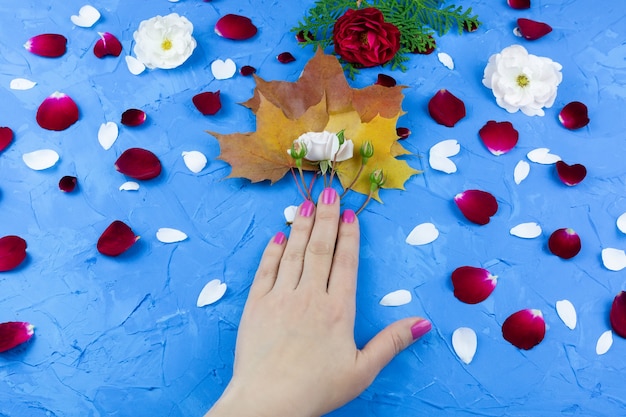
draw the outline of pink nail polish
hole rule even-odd
[[[306,200],[301,206],[300,208],[300,212],[299,214],[304,217],[309,217],[311,216],[313,212],[315,207],[314,203],[310,200]]]
[[[345,223],[350,223],[348,224],[354,223],[356,217],[354,211],[350,209],[347,209],[343,212],[342,217],[342,222]]]
[[[423,336],[431,330],[432,326],[431,322],[425,319],[420,319],[412,325],[411,330],[413,340],[417,340]]]
[[[282,232],[277,232],[273,239],[273,243],[280,245],[281,245],[285,242],[286,238],[286,235]]]
[[[337,195],[336,191],[332,188],[329,187],[324,189],[321,195],[321,200],[323,204],[329,205],[334,204]]]

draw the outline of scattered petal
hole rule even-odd
[[[511,8],[516,9],[526,9],[530,8],[530,0],[507,0],[507,3]]]
[[[104,150],[109,150],[118,138],[119,133],[119,129],[117,124],[113,122],[102,123],[98,132],[98,140],[100,144]]]
[[[58,185],[60,190],[64,192],[70,192],[74,191],[77,185],[77,178],[74,176],[65,176],[60,180]]]
[[[133,127],[138,126],[142,124],[146,121],[147,117],[146,113],[139,109],[130,108],[123,112],[121,118],[121,123],[127,126]]]
[[[54,58],[64,55],[67,49],[67,39],[65,36],[58,34],[42,34],[31,38],[24,45],[25,49],[34,54],[45,57]]]
[[[86,5],[80,8],[78,15],[71,15],[70,20],[77,26],[87,28],[91,27],[100,19],[101,15],[97,9],[90,5]]]
[[[277,59],[280,63],[285,64],[293,62],[296,60],[294,56],[289,52],[282,52],[284,53],[280,53],[277,57]]]
[[[214,279],[206,284],[201,291],[197,300],[197,307],[201,307],[212,304],[216,302],[222,298],[225,293],[227,289],[227,285],[223,283],[218,279]]]
[[[396,133],[400,141],[408,138],[411,134],[411,130],[405,127],[399,127],[397,128],[396,129]]]
[[[105,33],[98,32],[100,39],[95,43],[93,51],[95,56],[99,58],[103,58],[108,55],[112,56],[117,57],[121,54],[122,49],[122,45],[118,39],[112,34],[108,32],[103,32]]]
[[[549,250],[555,255],[565,259],[569,259],[577,255],[581,249],[581,240],[577,233],[572,228],[561,228],[552,233],[548,241]]]
[[[468,21],[464,21],[463,24],[463,30],[469,33],[474,32],[478,29],[479,25],[478,23],[470,22],[468,24]]]
[[[214,92],[206,92],[200,93],[194,96],[192,100],[197,109],[204,115],[213,115],[217,113],[221,108],[220,90]]]
[[[163,243],[174,243],[184,241],[189,237],[185,233],[179,230],[171,228],[159,228],[156,234],[158,240]]]
[[[517,237],[529,239],[535,238],[541,235],[542,231],[541,227],[535,222],[528,222],[526,223],[522,223],[510,229],[510,234]]]
[[[527,153],[527,158],[531,161],[537,163],[546,165],[553,164],[560,160],[561,160],[560,156],[550,153],[550,149],[546,148],[537,148]]]
[[[602,355],[608,352],[611,347],[613,343],[613,338],[611,329],[604,332],[599,338],[596,344],[596,351],[597,355]]]
[[[56,164],[59,160],[59,156],[57,152],[53,150],[49,149],[43,149],[24,154],[22,157],[25,164],[30,168],[34,170],[42,170],[50,168]]]
[[[523,18],[517,19],[517,23],[521,36],[528,40],[535,40],[540,38],[544,36],[552,31],[552,27],[545,23]]]
[[[228,79],[233,77],[236,72],[236,65],[232,59],[228,58],[229,59],[223,60],[219,59],[215,60],[211,63],[211,71],[216,80],[221,80]]]
[[[544,319],[541,311],[536,309],[525,309],[517,312],[509,316],[504,322],[502,326],[502,331],[504,339],[521,349],[529,350],[541,342],[545,335],[546,327]]]
[[[415,246],[421,245],[425,245],[431,243],[436,240],[439,236],[439,231],[433,223],[422,223],[414,228],[409,234],[406,239],[406,243]]]
[[[612,248],[604,248],[601,253],[603,264],[606,268],[612,271],[619,271],[626,268],[626,254],[623,250]]]
[[[465,217],[470,221],[477,224],[482,225],[489,223],[491,217],[497,212],[498,204],[494,196],[487,192],[479,190],[467,190],[458,194],[453,199]]]
[[[451,70],[455,69],[454,68],[454,63],[452,57],[448,54],[444,52],[440,52],[439,54],[438,52],[438,60],[446,67]]]
[[[36,120],[41,127],[48,130],[59,131],[65,130],[75,123],[79,118],[79,110],[72,98],[65,94],[57,91],[45,99],[38,108],[36,116]]]
[[[392,77],[384,74],[378,74],[377,79],[377,81],[373,84],[378,85],[380,85],[386,87],[393,87],[397,85],[397,84],[396,80]]]
[[[563,108],[559,114],[559,120],[565,128],[572,130],[580,129],[585,126],[589,123],[588,110],[586,105],[578,101],[574,101],[569,103]]]
[[[380,300],[379,304],[383,306],[399,306],[407,304],[411,302],[412,298],[411,293],[407,290],[402,289],[391,292],[387,294]]]
[[[432,97],[428,104],[428,111],[432,118],[438,123],[448,127],[452,127],[466,115],[465,105],[461,100],[445,89],[441,89]]]
[[[618,218],[616,222],[618,228],[622,233],[626,234],[626,212],[621,215]],[[0,150],[2,150],[2,146],[0,144]],[[1,144],[1,139],[0,142]]]
[[[565,184],[569,186],[574,186],[581,182],[585,177],[587,173],[585,166],[578,164],[569,165],[561,160],[556,162],[556,168],[559,179]]]
[[[125,59],[129,72],[134,75],[138,75],[145,71],[146,67],[143,63],[136,58],[132,56],[125,56]]]
[[[449,139],[440,142],[432,146],[429,152],[429,163],[432,168],[449,174],[457,171],[457,168],[454,162],[449,159],[449,157],[457,155],[460,151],[460,146],[457,140],[453,139]]]
[[[564,299],[556,302],[556,309],[557,313],[566,326],[571,330],[575,329],[577,322],[577,314],[575,309],[572,303],[568,300]]]
[[[98,252],[104,255],[114,257],[120,255],[134,245],[134,244],[140,237],[135,235],[131,228],[122,221],[116,220],[107,227],[98,240],[97,247]]]
[[[626,338],[626,291],[622,291],[617,294],[613,301],[610,312],[610,319],[611,325],[614,331],[620,336]]]
[[[162,167],[158,157],[150,151],[140,148],[129,148],[121,154],[115,163],[116,170],[123,174],[138,180],[148,180],[156,177],[161,173]]]
[[[190,171],[194,173],[198,173],[202,171],[207,164],[207,160],[206,156],[202,153],[198,151],[183,151],[182,156],[185,164]]]
[[[425,45],[423,45],[423,50],[418,47],[411,51],[411,52],[415,54],[419,54],[428,55],[434,52],[436,46],[436,42],[434,38],[430,35],[428,35],[429,42],[425,42]]]
[[[4,150],[9,146],[13,139],[14,135],[12,130],[8,127],[0,127],[0,153]]]
[[[243,16],[232,14],[227,14],[218,20],[215,26],[215,31],[218,35],[228,39],[237,40],[243,40],[248,39],[256,35],[257,31],[256,27],[249,18]]]
[[[14,269],[22,263],[26,257],[27,242],[19,236],[9,235],[0,238],[0,272],[6,272]]]
[[[455,330],[452,335],[452,345],[458,357],[466,364],[471,363],[476,352],[477,346],[477,335],[473,329],[466,327],[460,327]]]
[[[128,181],[124,183],[119,187],[120,192],[121,191],[137,191],[140,187],[140,186],[137,182],[129,181]]]
[[[285,208],[283,213],[287,224],[292,224],[296,216],[298,208],[299,207],[295,205],[291,205]]]
[[[240,68],[240,74],[243,76],[250,76],[255,73],[256,73],[256,69],[253,67],[249,65],[245,65]]]
[[[312,32],[308,31],[306,33],[303,31],[299,31],[296,35],[296,39],[298,42],[313,41],[315,38]]]
[[[10,81],[10,88],[14,90],[28,90],[34,87],[37,83],[33,81],[23,78],[16,78]]]
[[[514,179],[515,183],[519,185],[524,179],[526,179],[529,174],[530,170],[530,164],[523,160],[520,160],[516,165],[514,171]]]
[[[34,333],[34,327],[32,324],[25,322],[5,322],[0,324],[0,353],[14,348],[30,340]]]
[[[476,304],[482,302],[492,293],[496,286],[498,277],[493,275],[486,269],[469,266],[463,266],[454,270],[451,276],[454,292],[454,296],[461,301],[470,304]]]
[[[498,122],[491,120],[486,123],[479,131],[479,134],[484,144],[491,153],[498,156],[508,152],[517,144],[519,136],[518,132],[509,121],[502,122]]]

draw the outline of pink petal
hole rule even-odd
[[[256,71],[256,69],[254,67],[247,65],[240,67],[240,74],[244,76],[249,76],[255,73]]]
[[[142,124],[146,121],[147,117],[146,113],[143,110],[131,108],[123,112],[121,119],[121,123],[127,126],[133,127],[138,126]]]
[[[157,177],[161,172],[162,166],[157,156],[153,153],[145,149],[139,148],[130,148],[123,152],[119,157],[115,163],[116,170],[125,175],[138,180],[148,180]]]
[[[12,129],[8,127],[0,127],[0,153],[4,150],[9,146],[13,139],[14,134],[13,133]]]
[[[497,281],[497,276],[492,275],[486,269],[467,266],[463,266],[454,270],[451,277],[454,290],[454,296],[461,301],[470,304],[475,304],[483,301],[494,291]]]
[[[95,43],[93,51],[96,57],[101,58],[110,55],[117,57],[121,54],[122,49],[122,45],[118,39],[115,36],[108,32],[99,33],[100,39]]]
[[[192,100],[197,109],[204,115],[213,115],[217,113],[221,108],[220,90],[214,92],[205,92],[195,95]]]
[[[59,57],[65,54],[67,47],[67,38],[59,34],[41,34],[29,39],[24,46],[28,51],[36,55],[53,58]]]
[[[568,260],[578,254],[581,249],[581,240],[577,233],[572,228],[561,228],[552,233],[549,239],[548,244],[549,250],[555,255]]]
[[[479,131],[479,134],[484,144],[491,153],[495,155],[501,155],[510,151],[517,144],[519,136],[518,132],[509,121],[501,122],[496,122],[492,120],[486,123]]]
[[[517,312],[509,316],[504,322],[502,326],[502,331],[504,339],[520,349],[529,350],[541,342],[545,335],[546,327],[541,310],[532,309],[525,309]]]
[[[63,176],[59,182],[59,189],[64,192],[72,192],[76,188],[77,182],[77,178],[73,176]]]
[[[399,127],[397,128],[396,129],[396,133],[400,140],[407,139],[411,134],[411,130],[405,127]]]
[[[530,8],[530,0],[507,0],[507,3],[511,8],[516,9],[526,9]]]
[[[614,299],[611,307],[610,314],[610,322],[613,329],[620,337],[626,338],[626,291],[621,291]]]
[[[493,195],[487,192],[479,190],[467,190],[458,194],[453,199],[465,217],[470,221],[477,224],[482,225],[489,223],[490,219],[498,210],[498,204]]]
[[[555,166],[560,180],[565,184],[569,186],[573,186],[578,184],[586,177],[587,171],[585,167],[581,164],[577,164],[569,165],[561,160],[556,162]]]
[[[380,85],[386,87],[392,87],[396,86],[397,82],[396,81],[393,77],[383,74],[378,74],[377,80],[374,85]]]
[[[432,97],[428,104],[428,109],[432,118],[438,123],[448,127],[452,127],[461,119],[466,115],[465,105],[461,100],[445,89],[441,89]]]
[[[584,127],[589,123],[588,110],[585,104],[577,101],[569,103],[563,108],[559,114],[559,120],[565,128],[572,130],[578,129]]]
[[[26,251],[27,245],[25,240],[17,236],[11,235],[0,238],[0,272],[5,272],[14,269],[22,263],[26,257]]]
[[[25,322],[5,322],[0,324],[0,352],[5,352],[26,342],[34,335],[34,327],[32,324]]]
[[[36,119],[39,125],[43,128],[48,130],[61,131],[66,129],[75,123],[79,118],[79,110],[72,98],[63,93],[55,92],[43,101],[37,110]]]
[[[293,62],[296,60],[294,56],[289,52],[282,52],[284,53],[280,53],[277,57],[277,59],[280,63],[285,64]]]
[[[219,35],[225,38],[235,40],[243,40],[251,38],[258,32],[256,27],[249,18],[243,16],[232,14],[227,14],[218,20],[215,26],[215,32]]]
[[[540,38],[544,36],[552,31],[552,27],[545,23],[523,18],[518,18],[517,22],[520,32],[523,37],[528,40],[535,40]]]
[[[315,38],[312,32],[308,31],[309,32],[304,33],[304,31],[301,31],[296,34],[296,40],[299,42],[313,41]]]
[[[104,255],[114,257],[120,255],[131,247],[140,238],[134,234],[134,233],[130,227],[121,221],[116,220],[107,227],[98,240],[97,247],[98,252]]]

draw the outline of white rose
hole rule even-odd
[[[336,134],[325,131],[323,132],[307,132],[296,139],[293,143],[299,143],[305,145],[307,150],[305,158],[310,161],[334,161],[338,162],[350,159],[353,155],[353,141],[345,139],[343,144],[339,147],[339,140]]]
[[[135,41],[134,52],[138,60],[151,69],[155,68],[168,69],[176,68],[185,62],[191,55],[196,46],[196,40],[192,37],[193,25],[188,19],[175,13],[164,16],[157,16],[141,22],[138,29],[133,35]]]
[[[483,84],[492,90],[498,105],[512,114],[520,110],[525,114],[531,116],[536,115],[544,116],[543,107],[550,108],[555,101],[558,85],[562,82],[561,65],[548,58],[536,56],[528,53],[526,49],[519,45],[513,45],[503,49],[500,53],[491,56],[484,71]]]

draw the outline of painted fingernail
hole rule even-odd
[[[279,232],[274,236],[273,241],[276,244],[281,245],[285,242],[286,238],[286,236],[283,232]]]
[[[321,200],[323,204],[330,205],[334,203],[336,199],[337,194],[335,190],[329,187],[324,189],[321,195]]]
[[[342,217],[342,222],[345,223],[354,223],[356,217],[354,211],[350,209],[347,209],[343,212]]]
[[[412,334],[413,340],[417,340],[423,336],[431,330],[432,326],[431,322],[425,319],[421,319],[416,322],[416,324],[415,322],[411,328],[411,332]]]
[[[304,217],[309,217],[311,216],[313,212],[315,207],[314,203],[311,200],[307,200],[301,205],[300,210],[300,215]]]

